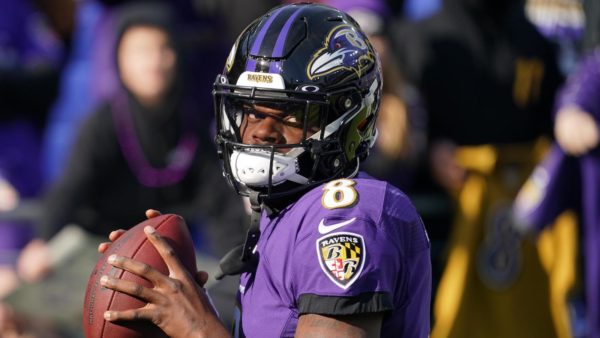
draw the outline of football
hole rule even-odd
[[[104,275],[136,282],[147,287],[153,287],[150,282],[131,273],[112,266],[107,262],[107,258],[113,254],[124,256],[146,263],[162,273],[168,275],[168,269],[158,252],[147,238],[142,228],[148,225],[153,226],[167,241],[173,248],[186,268],[193,276],[196,272],[196,265],[194,248],[190,233],[185,222],[180,216],[172,214],[166,214],[146,220],[130,229],[114,242],[100,258],[89,278],[86,291],[83,312],[83,324],[85,336],[89,338],[138,338],[167,337],[160,329],[150,322],[146,321],[131,321],[116,323],[106,321],[103,317],[104,312],[108,310],[119,311],[143,307],[146,303],[134,297],[105,288],[100,285],[100,278]]]

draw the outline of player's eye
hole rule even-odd
[[[295,125],[296,124],[301,124],[302,119],[299,116],[295,115],[289,115],[284,118],[284,122]]]
[[[248,105],[243,105],[242,108],[243,113],[247,118],[247,119],[251,121],[255,121],[259,119],[259,117],[256,113],[255,109],[252,106]]]

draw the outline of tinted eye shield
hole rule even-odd
[[[327,95],[280,90],[267,89],[220,84],[216,84],[213,92],[217,117],[217,126],[220,131],[229,129],[235,141],[241,142],[240,127],[243,120],[250,116],[255,119],[271,117],[287,126],[302,129],[305,136],[313,133],[326,123],[329,103]]]
[[[228,141],[234,143],[241,142],[240,126],[245,115],[252,114],[256,118],[273,117],[287,125],[303,129],[304,135],[303,142],[295,146],[305,145],[309,141],[305,135],[313,135],[309,138],[322,140],[328,136],[323,134],[327,125],[338,117],[336,112],[347,112],[358,107],[361,100],[356,88],[348,87],[326,93],[286,90],[266,89],[254,87],[248,87],[226,84],[217,82],[214,86],[213,95],[217,121],[218,131],[230,130],[231,136]],[[282,114],[268,114],[270,110],[278,111]],[[291,144],[274,147],[289,148]],[[261,109],[257,111],[256,106],[266,107],[268,109]],[[316,129],[321,131],[315,134]]]
[[[223,99],[223,108],[228,115],[234,116],[238,125],[241,116],[241,121],[255,122],[262,119],[271,118],[284,125],[290,127],[307,130],[311,134],[321,129],[321,117],[325,116],[324,105],[315,103],[305,103],[307,104],[284,102],[279,102],[230,98]]]

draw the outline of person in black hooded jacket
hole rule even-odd
[[[115,229],[136,224],[140,221],[139,215],[152,206],[160,206],[164,211],[181,214],[190,225],[203,221],[211,225],[210,230],[236,225],[244,217],[243,206],[238,198],[218,188],[222,184],[219,164],[209,138],[209,132],[201,119],[203,106],[191,93],[193,86],[186,86],[183,77],[183,65],[177,44],[174,17],[166,6],[155,4],[150,6],[134,4],[122,9],[117,20],[116,62],[122,86],[111,99],[100,106],[87,120],[78,133],[78,139],[63,176],[46,194],[39,230],[42,238],[49,239],[65,225],[71,223],[79,225],[93,234],[105,236]],[[228,245],[222,241],[233,240],[230,236],[216,241],[222,244],[214,248],[219,255]],[[127,208],[118,207],[127,203]]]

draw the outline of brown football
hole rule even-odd
[[[100,258],[89,278],[86,291],[83,312],[83,324],[85,336],[89,338],[140,338],[167,337],[160,329],[150,322],[144,321],[136,321],[115,323],[104,320],[103,315],[105,311],[110,310],[120,311],[130,309],[143,307],[146,303],[134,297],[105,288],[100,285],[100,278],[105,275],[136,282],[147,287],[153,287],[150,282],[131,273],[114,267],[107,262],[107,258],[113,254],[124,256],[146,263],[161,272],[168,275],[168,268],[150,241],[148,241],[143,229],[147,225],[153,226],[167,241],[173,248],[186,268],[193,276],[196,271],[195,254],[192,239],[185,222],[179,215],[167,214],[143,221],[129,230],[114,242]]]

